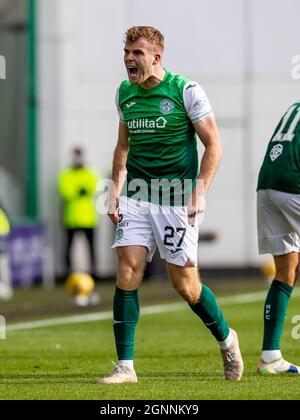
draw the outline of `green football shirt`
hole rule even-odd
[[[127,126],[129,134],[129,149],[127,161],[127,183],[121,194],[134,198],[138,197],[148,201],[162,204],[181,205],[186,202],[198,175],[198,162],[197,141],[193,124],[209,115],[213,111],[205,93],[198,83],[189,80],[179,75],[166,71],[164,78],[158,85],[151,89],[145,89],[139,85],[133,85],[128,81],[123,81],[117,91],[116,102],[121,121]]]
[[[291,106],[283,116],[278,125],[268,145],[267,151],[259,174],[258,185],[257,190],[264,189],[271,189],[296,194],[300,194],[300,101]]]

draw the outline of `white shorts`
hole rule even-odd
[[[300,252],[300,195],[288,193],[268,189],[266,190],[259,190],[257,194],[257,221],[258,239],[259,253],[264,254],[269,253],[275,256],[284,255],[293,252]]]
[[[199,227],[200,221],[203,217],[197,217],[193,226],[188,223],[187,208],[176,206],[177,207],[164,206],[136,200],[122,196],[120,199],[120,211],[119,220],[115,234],[115,240],[113,248],[136,245],[147,247],[148,251],[147,261],[151,262],[153,256],[157,245],[161,258],[170,263],[180,266],[185,266],[188,259],[195,266],[197,266],[197,258]]]

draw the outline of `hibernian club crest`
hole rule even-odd
[[[165,115],[172,113],[175,107],[175,106],[174,102],[169,99],[165,99],[161,101],[160,106],[160,112]]]
[[[271,149],[270,154],[270,158],[272,162],[274,161],[282,154],[283,150],[283,145],[279,144],[277,144]]]
[[[124,233],[123,229],[119,228],[118,228],[115,233],[115,239],[116,241],[120,241],[122,238],[124,234]]]

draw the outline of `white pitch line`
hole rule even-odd
[[[107,320],[112,320],[112,311],[107,311],[105,312],[63,317],[30,322],[19,323],[8,325],[6,329],[7,332],[22,331],[55,326],[60,325],[74,324]],[[261,292],[251,293],[230,296],[219,298],[218,301],[221,306],[243,304],[252,303],[262,301],[266,298],[266,291]],[[187,308],[187,304],[183,303],[170,303],[168,304],[147,306],[141,309],[141,315],[148,315],[185,310]],[[293,297],[300,297],[300,287],[293,290]]]
[[[108,320],[112,320],[112,311],[108,311],[104,312],[88,314],[49,319],[38,321],[19,323],[8,325],[6,329],[7,332],[27,330],[60,325],[74,324],[81,323],[99,321]],[[168,312],[182,310],[186,308],[186,305],[183,303],[173,303],[169,304],[158,305],[148,306],[141,309],[141,314],[144,315]]]

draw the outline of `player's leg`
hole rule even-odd
[[[98,382],[105,384],[114,383],[133,383],[138,381],[134,369],[133,361],[134,359],[134,344],[135,332],[139,317],[140,309],[139,304],[138,289],[142,280],[148,252],[147,248],[139,246],[118,247],[117,252],[119,260],[119,267],[117,277],[116,288],[113,303],[113,325],[116,349],[118,357],[118,363],[110,376],[102,379]]]
[[[212,291],[205,285],[200,282],[197,268],[195,267],[188,261],[185,267],[177,266],[176,265],[167,263],[167,272],[174,288],[190,306],[193,311],[198,315],[217,340],[217,341],[222,342],[226,340],[229,335],[229,330],[228,325],[218,305],[215,297]]]
[[[113,315],[114,319],[113,324],[118,361],[116,368],[109,377],[101,379],[99,383],[112,383],[137,382],[137,378],[135,373],[133,364],[134,354],[134,339],[136,327],[139,317],[139,306],[138,289],[143,277],[146,261],[150,261],[155,251],[155,243],[152,229],[147,212],[148,203],[141,203],[142,209],[137,207],[136,203],[131,199],[124,199],[122,196],[121,207],[121,211],[115,235],[115,242],[112,248],[117,248],[117,252],[119,263],[113,306]]]
[[[280,342],[284,327],[288,305],[297,278],[299,266],[299,253],[293,252],[288,254],[274,257],[276,272],[276,276],[269,289],[264,306],[264,333],[261,359],[258,368],[258,373],[285,373],[287,372],[300,374],[300,368],[284,360],[281,353],[281,346]]]
[[[217,340],[223,357],[225,378],[231,380],[240,380],[243,372],[243,362],[240,351],[236,332],[228,327],[227,321],[225,319],[213,293],[208,287],[200,282],[197,268],[193,266],[189,260],[184,267],[168,263],[167,268],[168,273],[173,286],[178,293],[185,299],[193,311],[203,322]]]
[[[259,252],[262,254],[269,253],[274,255],[276,270],[276,275],[269,289],[264,306],[264,333],[261,359],[257,368],[258,373],[300,373],[300,368],[284,360],[281,354],[280,342],[284,326],[288,304],[295,284],[299,267],[299,253],[300,249],[299,245],[300,229],[299,221],[300,209],[300,196],[272,190],[259,190],[257,196],[257,221]]]
[[[275,267],[276,269],[276,279],[281,282],[286,284],[292,288],[294,287],[297,280],[299,269],[299,253],[295,252],[292,252],[286,255],[274,256]]]
[[[133,369],[134,347],[134,339],[136,326],[138,322],[140,309],[139,304],[138,289],[142,280],[148,252],[147,248],[140,246],[131,246],[127,247],[121,247],[117,249],[119,261],[119,268],[117,277],[116,288],[113,305],[114,325],[114,330],[116,346],[118,356],[119,364],[125,365]]]
[[[300,251],[298,254],[298,264],[296,268],[295,279],[294,286],[296,286],[299,276],[300,268]]]
[[[117,277],[116,288],[113,305],[114,325],[114,330],[116,346],[118,356],[119,364],[126,365],[133,369],[134,347],[134,338],[136,326],[138,322],[140,309],[139,306],[138,289],[142,280],[148,252],[147,248],[139,246],[132,246],[128,247],[121,247],[117,249],[119,261],[119,268]]]
[[[162,258],[166,260],[168,274],[173,285],[177,291],[189,304],[191,308],[209,329],[216,338],[220,345],[222,354],[224,360],[225,376],[228,379],[240,379],[243,371],[243,364],[239,349],[237,337],[234,331],[229,329],[227,324],[212,292],[207,286],[201,284],[197,268],[198,234],[199,232],[198,217],[193,226],[188,224],[187,209],[184,207],[168,208],[164,206],[161,213],[155,213],[151,214],[151,221],[156,241]],[[228,363],[227,358],[229,353],[235,354]]]

